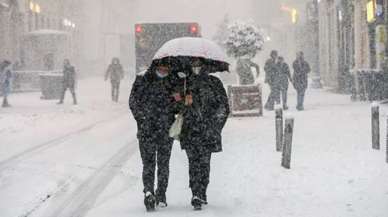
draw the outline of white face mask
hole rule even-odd
[[[157,76],[160,78],[164,78],[168,76],[168,74],[167,73],[163,73],[163,74],[158,71],[156,71]]]
[[[192,69],[194,73],[194,74],[199,75],[201,71],[202,67],[193,67]]]

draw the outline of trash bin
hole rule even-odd
[[[40,84],[41,92],[42,94],[41,99],[47,100],[51,100],[60,99],[63,89],[63,77],[61,74],[55,73],[46,73],[44,74],[40,74]]]

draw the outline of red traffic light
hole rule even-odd
[[[136,25],[135,29],[136,33],[141,33],[143,30],[142,26],[140,25]]]
[[[198,33],[198,25],[196,24],[192,24],[190,27],[190,32],[193,33]]]

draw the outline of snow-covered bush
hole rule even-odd
[[[228,26],[228,35],[226,41],[224,42],[226,50],[229,56],[233,57],[237,59],[243,57],[253,58],[262,48],[264,43],[264,39],[259,28],[252,22],[236,21]]]

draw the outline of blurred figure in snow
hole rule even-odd
[[[265,105],[265,109],[269,110],[273,110],[275,102],[280,104],[280,99],[279,95],[280,90],[279,83],[279,69],[277,65],[278,56],[278,52],[276,50],[272,50],[270,55],[270,59],[266,61],[264,69],[265,73],[265,83],[269,84],[270,89],[270,93],[268,97],[268,99]]]
[[[288,91],[289,81],[291,81],[291,76],[289,67],[287,63],[285,62],[283,57],[279,57],[278,60],[277,64],[279,72],[279,84],[280,92],[279,97],[281,96],[283,107],[284,110],[288,110],[287,102],[288,96]]]
[[[57,104],[63,104],[64,102],[65,94],[67,90],[68,89],[69,89],[72,95],[73,99],[73,104],[75,105],[77,104],[77,100],[75,91],[76,83],[76,72],[74,66],[71,65],[69,59],[65,59],[64,61],[63,76],[63,90],[61,98],[59,103]]]
[[[119,98],[120,83],[121,81],[124,77],[124,71],[119,59],[117,58],[113,58],[111,63],[108,68],[105,75],[105,81],[107,81],[109,77],[111,82],[111,87],[112,101],[117,102],[118,102]]]
[[[304,53],[302,52],[297,52],[297,57],[293,64],[294,73],[293,74],[293,84],[297,92],[297,110],[301,111],[304,110],[304,101],[306,89],[308,88],[308,74],[311,70],[310,66],[307,61],[304,60]]]
[[[7,60],[4,60],[0,65],[0,85],[3,97],[2,107],[10,107],[10,105],[8,102],[8,95],[10,94],[11,88],[12,69],[11,62]]]

